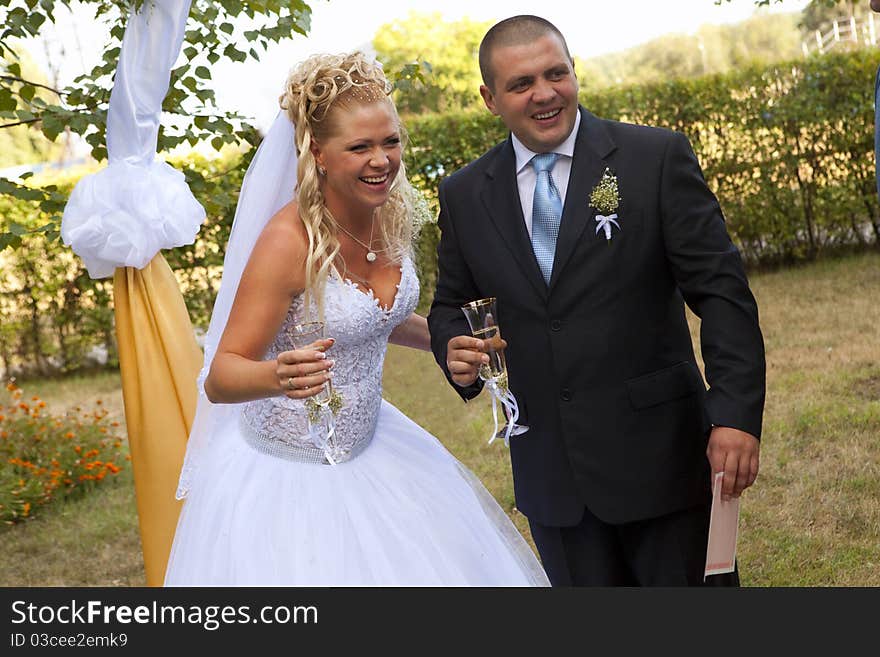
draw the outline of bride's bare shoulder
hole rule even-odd
[[[247,265],[244,278],[259,281],[262,286],[270,285],[282,288],[291,296],[298,294],[303,290],[305,275],[305,264],[308,253],[308,237],[299,216],[295,202],[291,202],[283,207],[266,223],[255,244]]]
[[[287,261],[305,259],[308,248],[308,237],[300,217],[296,201],[292,201],[283,207],[268,221],[259,238],[261,250],[270,253],[275,257],[281,257]]]

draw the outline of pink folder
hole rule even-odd
[[[705,571],[704,576],[733,572],[735,567],[736,547],[738,532],[739,508],[740,498],[732,498],[725,503],[721,498],[721,491],[723,476],[723,472],[719,472],[714,476],[713,497],[710,520]]]

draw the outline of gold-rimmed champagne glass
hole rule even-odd
[[[487,354],[489,358],[489,363],[480,365],[479,375],[481,379],[492,384],[506,395],[512,398],[508,389],[508,377],[502,344],[501,329],[497,319],[497,302],[495,296],[470,302],[460,307],[466,318],[473,336],[484,341],[487,345]],[[507,432],[510,421],[507,411],[507,406],[503,405],[505,418],[508,422],[495,434],[495,438],[503,436]],[[514,423],[510,435],[518,435],[524,433],[528,430],[527,426]]]
[[[295,349],[305,349],[312,348],[316,350],[319,348],[313,343],[324,338],[324,323],[320,321],[313,321],[294,325],[290,335]],[[320,406],[328,406],[331,400],[333,392],[331,381],[328,379],[322,387],[320,392],[312,398]]]

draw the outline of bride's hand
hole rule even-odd
[[[320,339],[301,349],[282,352],[277,358],[276,374],[279,382],[279,387],[285,396],[292,399],[304,399],[318,394],[324,385],[331,377],[330,370],[335,362],[327,357],[326,351],[334,344],[334,338]]]

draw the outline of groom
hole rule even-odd
[[[434,357],[465,401],[479,394],[478,366],[487,359],[483,342],[471,337],[460,305],[483,297],[497,296],[499,323],[505,340],[509,382],[529,431],[510,440],[517,509],[526,515],[545,568],[553,585],[702,585],[710,504],[710,472],[724,472],[723,496],[739,496],[756,478],[765,382],[764,350],[757,312],[738,251],[730,241],[717,200],[709,190],[688,140],[679,133],[600,119],[577,104],[578,84],[564,37],[555,26],[536,16],[515,16],[492,26],[480,45],[481,95],[489,111],[500,117],[512,134],[508,139],[441,183],[439,277],[429,319]],[[702,319],[701,338],[708,393],[697,365],[685,315],[685,303]],[[735,575],[710,577],[707,583],[738,584]]]

